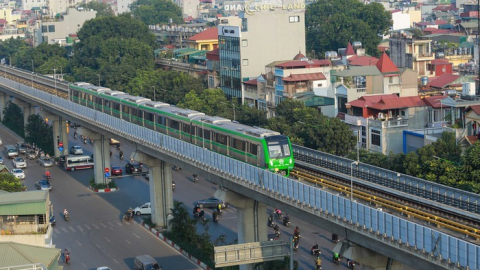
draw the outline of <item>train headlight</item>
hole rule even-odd
[[[293,163],[293,159],[291,157],[289,160],[289,164],[292,164]]]
[[[270,166],[273,166],[273,160],[270,160]]]

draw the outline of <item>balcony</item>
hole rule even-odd
[[[383,120],[373,119],[368,119],[368,123],[370,127],[385,128],[391,128],[404,127],[408,127],[408,119],[394,119],[382,121]]]
[[[361,126],[362,124],[362,120],[361,120],[363,117],[348,115],[349,114],[345,114],[345,123],[351,125],[357,126]]]
[[[413,58],[416,60],[434,60],[435,58],[432,52],[419,52],[421,53],[417,53],[413,55]]]

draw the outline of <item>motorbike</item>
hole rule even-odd
[[[198,178],[196,174],[193,174],[193,181],[195,184],[198,180]]]
[[[333,263],[336,263],[338,266],[340,263],[340,259],[338,258],[333,257]]]
[[[124,159],[124,155],[122,155],[124,154],[120,155],[120,160],[123,160]]]
[[[268,222],[268,226],[270,227],[274,227],[275,226],[275,222],[274,222],[272,218],[272,221],[269,217]]]
[[[218,215],[214,215],[213,217],[213,221],[216,223],[218,223],[219,219]]]
[[[198,212],[194,213],[194,217],[202,220],[206,220],[204,211],[203,209]]]
[[[274,230],[274,233],[277,238],[279,238],[281,234],[282,233],[278,230]]]
[[[175,182],[172,182],[172,190],[175,191],[175,188],[176,186]]]
[[[284,217],[282,213],[280,212],[276,212],[275,215],[277,219],[282,220],[283,220]]]
[[[316,265],[315,270],[322,270],[322,266],[317,266]]]
[[[332,242],[334,243],[338,243],[339,241],[338,235],[334,234],[332,234]]]
[[[289,219],[285,218],[283,220],[283,225],[289,227],[290,225],[290,223]]]
[[[65,213],[63,217],[65,221],[69,221],[69,214],[67,213],[66,215]]]
[[[51,216],[49,220],[50,223],[53,227],[56,223],[56,221],[54,216]]]
[[[348,260],[347,265],[348,268],[350,269],[354,269],[355,265],[355,262],[351,260]]]
[[[88,143],[87,142],[87,138],[85,136],[83,140],[84,144]]]
[[[316,245],[312,246],[311,250],[311,254],[318,257],[321,255],[321,252],[318,246],[318,244],[314,244]]]
[[[46,180],[50,182],[52,179],[51,175],[45,175]]]

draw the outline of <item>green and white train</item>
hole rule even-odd
[[[78,82],[70,85],[70,97],[71,101],[127,121],[162,133],[253,165],[286,175],[294,168],[294,156],[289,138],[277,132],[257,127],[252,127],[227,119],[215,116],[209,116],[197,111],[179,108],[162,102],[156,102],[146,98],[131,95],[103,87],[99,87],[88,83]]]

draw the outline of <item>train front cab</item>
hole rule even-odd
[[[283,135],[277,135],[265,137],[266,151],[265,150],[266,160],[266,164],[270,171],[276,172],[288,176],[291,169],[293,169],[294,163],[293,154],[290,142],[288,137]]]

